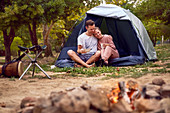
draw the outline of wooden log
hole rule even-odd
[[[2,74],[2,66],[0,66],[0,74]]]
[[[21,61],[18,61],[11,63],[6,66],[5,68],[5,72],[4,76],[9,77],[13,76],[17,77],[21,76],[21,75],[23,72],[23,66]],[[0,74],[2,74],[2,67],[4,66],[0,66]]]

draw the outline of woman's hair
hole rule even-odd
[[[100,31],[101,31],[99,27],[95,27],[95,31],[96,29]]]

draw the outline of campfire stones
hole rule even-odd
[[[67,113],[73,112],[74,113],[83,113],[87,112],[88,108],[89,110],[90,104],[90,99],[87,92],[80,88],[75,88],[75,89],[69,92],[65,93],[60,93],[50,97],[54,106],[58,108],[58,109],[64,113],[66,112]]]
[[[87,83],[83,83],[80,87],[85,90],[90,89],[91,89],[91,85],[90,87]]]
[[[129,103],[125,101],[124,99],[120,99],[118,102],[119,103],[111,104],[111,107],[110,107],[111,108],[111,111],[113,111],[113,113],[132,113],[133,110],[132,109]],[[111,112],[112,113],[112,112]]]
[[[150,100],[152,99],[145,99],[141,98],[137,100],[136,99],[134,103],[135,109],[139,111],[140,112],[144,112],[153,111],[159,109],[160,109],[160,105],[158,100],[154,99]]]
[[[160,97],[159,93],[157,93],[157,92],[153,90],[150,90],[146,92],[146,98],[150,98],[161,99],[161,95]]]
[[[42,97],[40,98],[38,98],[36,102],[35,106],[33,110],[33,113],[41,113],[43,109],[45,109],[51,106],[51,101],[48,99],[46,99]]]
[[[6,107],[6,104],[4,102],[0,102],[0,107]]]
[[[170,96],[170,84],[166,84],[163,79],[159,78],[155,78],[157,79],[153,79],[152,82],[153,83],[146,84],[146,90],[147,88],[146,95],[147,93],[147,98],[154,98],[155,96],[156,99],[165,98],[169,98]]]
[[[160,92],[161,96],[165,98],[169,98],[168,97],[170,98],[170,84],[165,84],[161,87]]]
[[[152,80],[152,84],[161,86],[166,83],[165,82],[162,78],[161,78],[156,78]]]
[[[34,97],[24,97],[26,98],[22,99],[20,106],[22,108],[24,108],[30,106],[34,106],[36,101],[36,98]]]
[[[161,108],[165,110],[165,113],[170,113],[170,98],[163,98],[160,102]]]
[[[108,98],[107,95],[110,91],[106,88],[101,88],[93,86],[94,87],[87,85],[89,84],[84,84],[79,87],[71,88],[66,89],[65,91],[55,92],[51,92],[49,98],[41,98],[37,99],[33,98],[33,99],[29,98],[23,99],[22,104],[22,109],[17,113],[35,113],[33,112],[40,113],[118,113],[143,112],[148,112],[161,113],[159,112],[165,113],[169,113],[170,109],[167,104],[168,101],[170,104],[170,99],[166,101],[166,97],[160,100],[152,99],[154,97],[155,97],[164,93],[168,96],[169,87],[168,83],[161,86],[151,84],[147,84],[146,86],[147,90],[146,94],[148,95],[149,92],[151,92],[150,98],[148,99],[144,98],[144,96],[139,98],[135,98],[134,102],[129,104],[127,101],[122,98],[119,99],[117,103],[111,103]],[[132,82],[129,82],[130,89],[137,89],[136,85],[135,84],[137,83],[130,81]],[[132,111],[132,103],[134,107]],[[33,104],[31,100],[35,100],[36,102],[33,101]],[[168,111],[168,112],[164,112],[164,111]]]
[[[128,89],[137,90],[138,89],[138,85],[137,82],[130,80],[128,81],[127,82]]]
[[[157,91],[155,92],[159,92],[161,87],[161,86],[151,84],[147,84],[146,87],[147,91],[152,90]]]
[[[98,90],[95,91],[91,90],[86,91],[88,92],[90,99],[91,107],[93,107],[95,109],[102,111],[108,111],[109,110],[109,106],[108,97],[107,99],[106,93],[102,92],[104,91]]]

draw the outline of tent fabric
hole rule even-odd
[[[91,14],[104,17],[109,17],[117,19],[125,19],[129,20],[129,18],[126,13],[125,13],[121,7],[111,4],[102,4],[104,5],[97,6],[88,11],[87,10],[87,14]]]
[[[144,47],[144,49],[147,54],[146,54],[149,59],[152,60],[157,59],[156,53],[152,43],[146,30],[141,21],[133,14],[128,10],[122,8],[112,4],[104,4],[99,6],[98,6],[91,9],[92,10],[87,11],[87,14],[91,14],[105,17],[116,18],[122,20],[127,20],[131,21],[134,26],[137,33],[138,39],[139,37],[141,42],[142,41],[141,45],[142,43]]]
[[[138,56],[126,56],[128,57],[124,57],[112,59],[109,60],[110,66],[132,66],[138,64],[140,65],[141,64],[145,63],[145,61],[144,57]]]
[[[116,47],[117,48],[120,55],[120,58],[113,59],[109,59],[110,63],[110,66],[124,66],[131,65],[142,64],[147,60],[156,60],[157,58],[156,53],[146,30],[141,21],[134,15],[131,12],[120,7],[112,4],[104,4],[106,5],[102,5],[92,8],[91,10],[87,11],[86,16],[82,22],[78,25],[75,28],[72,33],[69,37],[68,40],[61,51],[59,56],[55,64],[56,66],[61,67],[72,67],[74,63],[75,62],[70,62],[71,60],[69,56],[67,55],[67,51],[70,49],[74,50],[76,53],[77,49],[77,39],[79,35],[86,31],[85,26],[85,21],[89,19],[92,19],[95,23],[95,25],[99,27],[101,30],[103,34],[108,34],[112,36]]]

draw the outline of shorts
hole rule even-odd
[[[95,54],[93,53],[87,53],[85,54],[78,54],[79,57],[85,62],[89,59]]]

